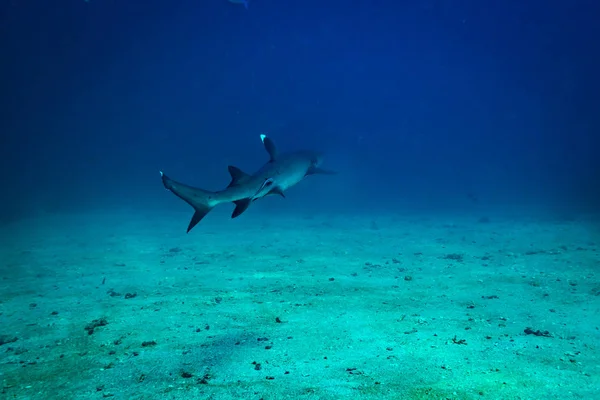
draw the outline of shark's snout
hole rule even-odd
[[[314,153],[314,154],[311,158],[311,163],[313,167],[319,167],[322,163],[324,158],[324,154],[322,153]]]

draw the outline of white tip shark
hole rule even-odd
[[[231,218],[235,218],[244,213],[252,202],[265,196],[275,194],[285,197],[284,192],[289,188],[296,185],[307,176],[317,174],[335,174],[335,172],[321,169],[322,154],[312,151],[301,151],[289,153],[279,153],[273,141],[265,135],[259,135],[270,158],[257,172],[251,175],[246,173],[234,166],[229,166],[229,172],[232,179],[228,187],[221,191],[213,192],[197,188],[172,180],[161,171],[160,173],[164,187],[186,202],[194,208],[195,212],[187,228],[188,233],[195,226],[216,206],[222,203],[232,202],[236,205]]]
[[[229,0],[230,3],[237,4],[243,4],[246,9],[250,8],[249,7],[249,0]]]

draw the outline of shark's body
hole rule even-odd
[[[266,135],[261,135],[261,139],[271,159],[255,173],[251,175],[245,173],[238,168],[229,165],[229,170],[232,180],[228,187],[221,191],[213,192],[193,187],[174,181],[161,172],[162,180],[164,187],[189,204],[194,208],[195,212],[188,226],[187,233],[197,224],[216,206],[222,203],[234,202],[236,206],[232,214],[232,218],[239,216],[248,208],[251,202],[271,194],[277,194],[285,197],[284,192],[304,179],[307,175],[320,174],[334,174],[319,167],[322,158],[319,153],[311,151],[304,151],[279,154],[273,142]]]

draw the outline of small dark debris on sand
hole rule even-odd
[[[545,330],[546,331],[534,330],[528,326],[524,331],[525,334],[528,335],[532,335],[546,337],[552,337],[552,336],[549,331]]]
[[[358,370],[354,367],[350,368],[346,368],[346,372],[351,375],[363,375],[363,372]]]
[[[544,254],[548,253],[544,250],[530,250],[525,252],[524,255],[528,256]]]
[[[11,343],[16,342],[18,339],[19,338],[11,336],[5,335],[0,335],[0,346]]]
[[[98,319],[94,320],[90,323],[84,328],[88,333],[88,335],[92,335],[94,332],[95,328],[103,326],[107,326],[108,322],[105,317]]]
[[[463,262],[464,260],[464,254],[452,253],[444,256],[443,255],[443,259],[455,261],[459,262]]]
[[[142,342],[142,347],[147,347],[156,346],[157,344],[157,342],[153,340],[151,341],[146,341]]]
[[[126,299],[131,299],[136,297],[137,295],[137,293],[126,293],[124,297]]]
[[[452,342],[453,344],[462,345],[467,345],[467,343],[465,339],[458,339],[457,336],[455,336],[452,338]]]
[[[208,384],[210,379],[213,377],[207,371],[202,377],[197,379],[197,383],[200,384]]]

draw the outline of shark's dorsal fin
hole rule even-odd
[[[234,186],[243,183],[249,179],[250,175],[244,172],[240,169],[234,166],[230,166],[229,165],[228,170],[231,176],[231,181],[228,187]]]
[[[273,162],[277,160],[278,156],[278,152],[276,147],[274,143],[270,138],[263,134],[261,134],[260,137],[270,157],[270,162]]]

